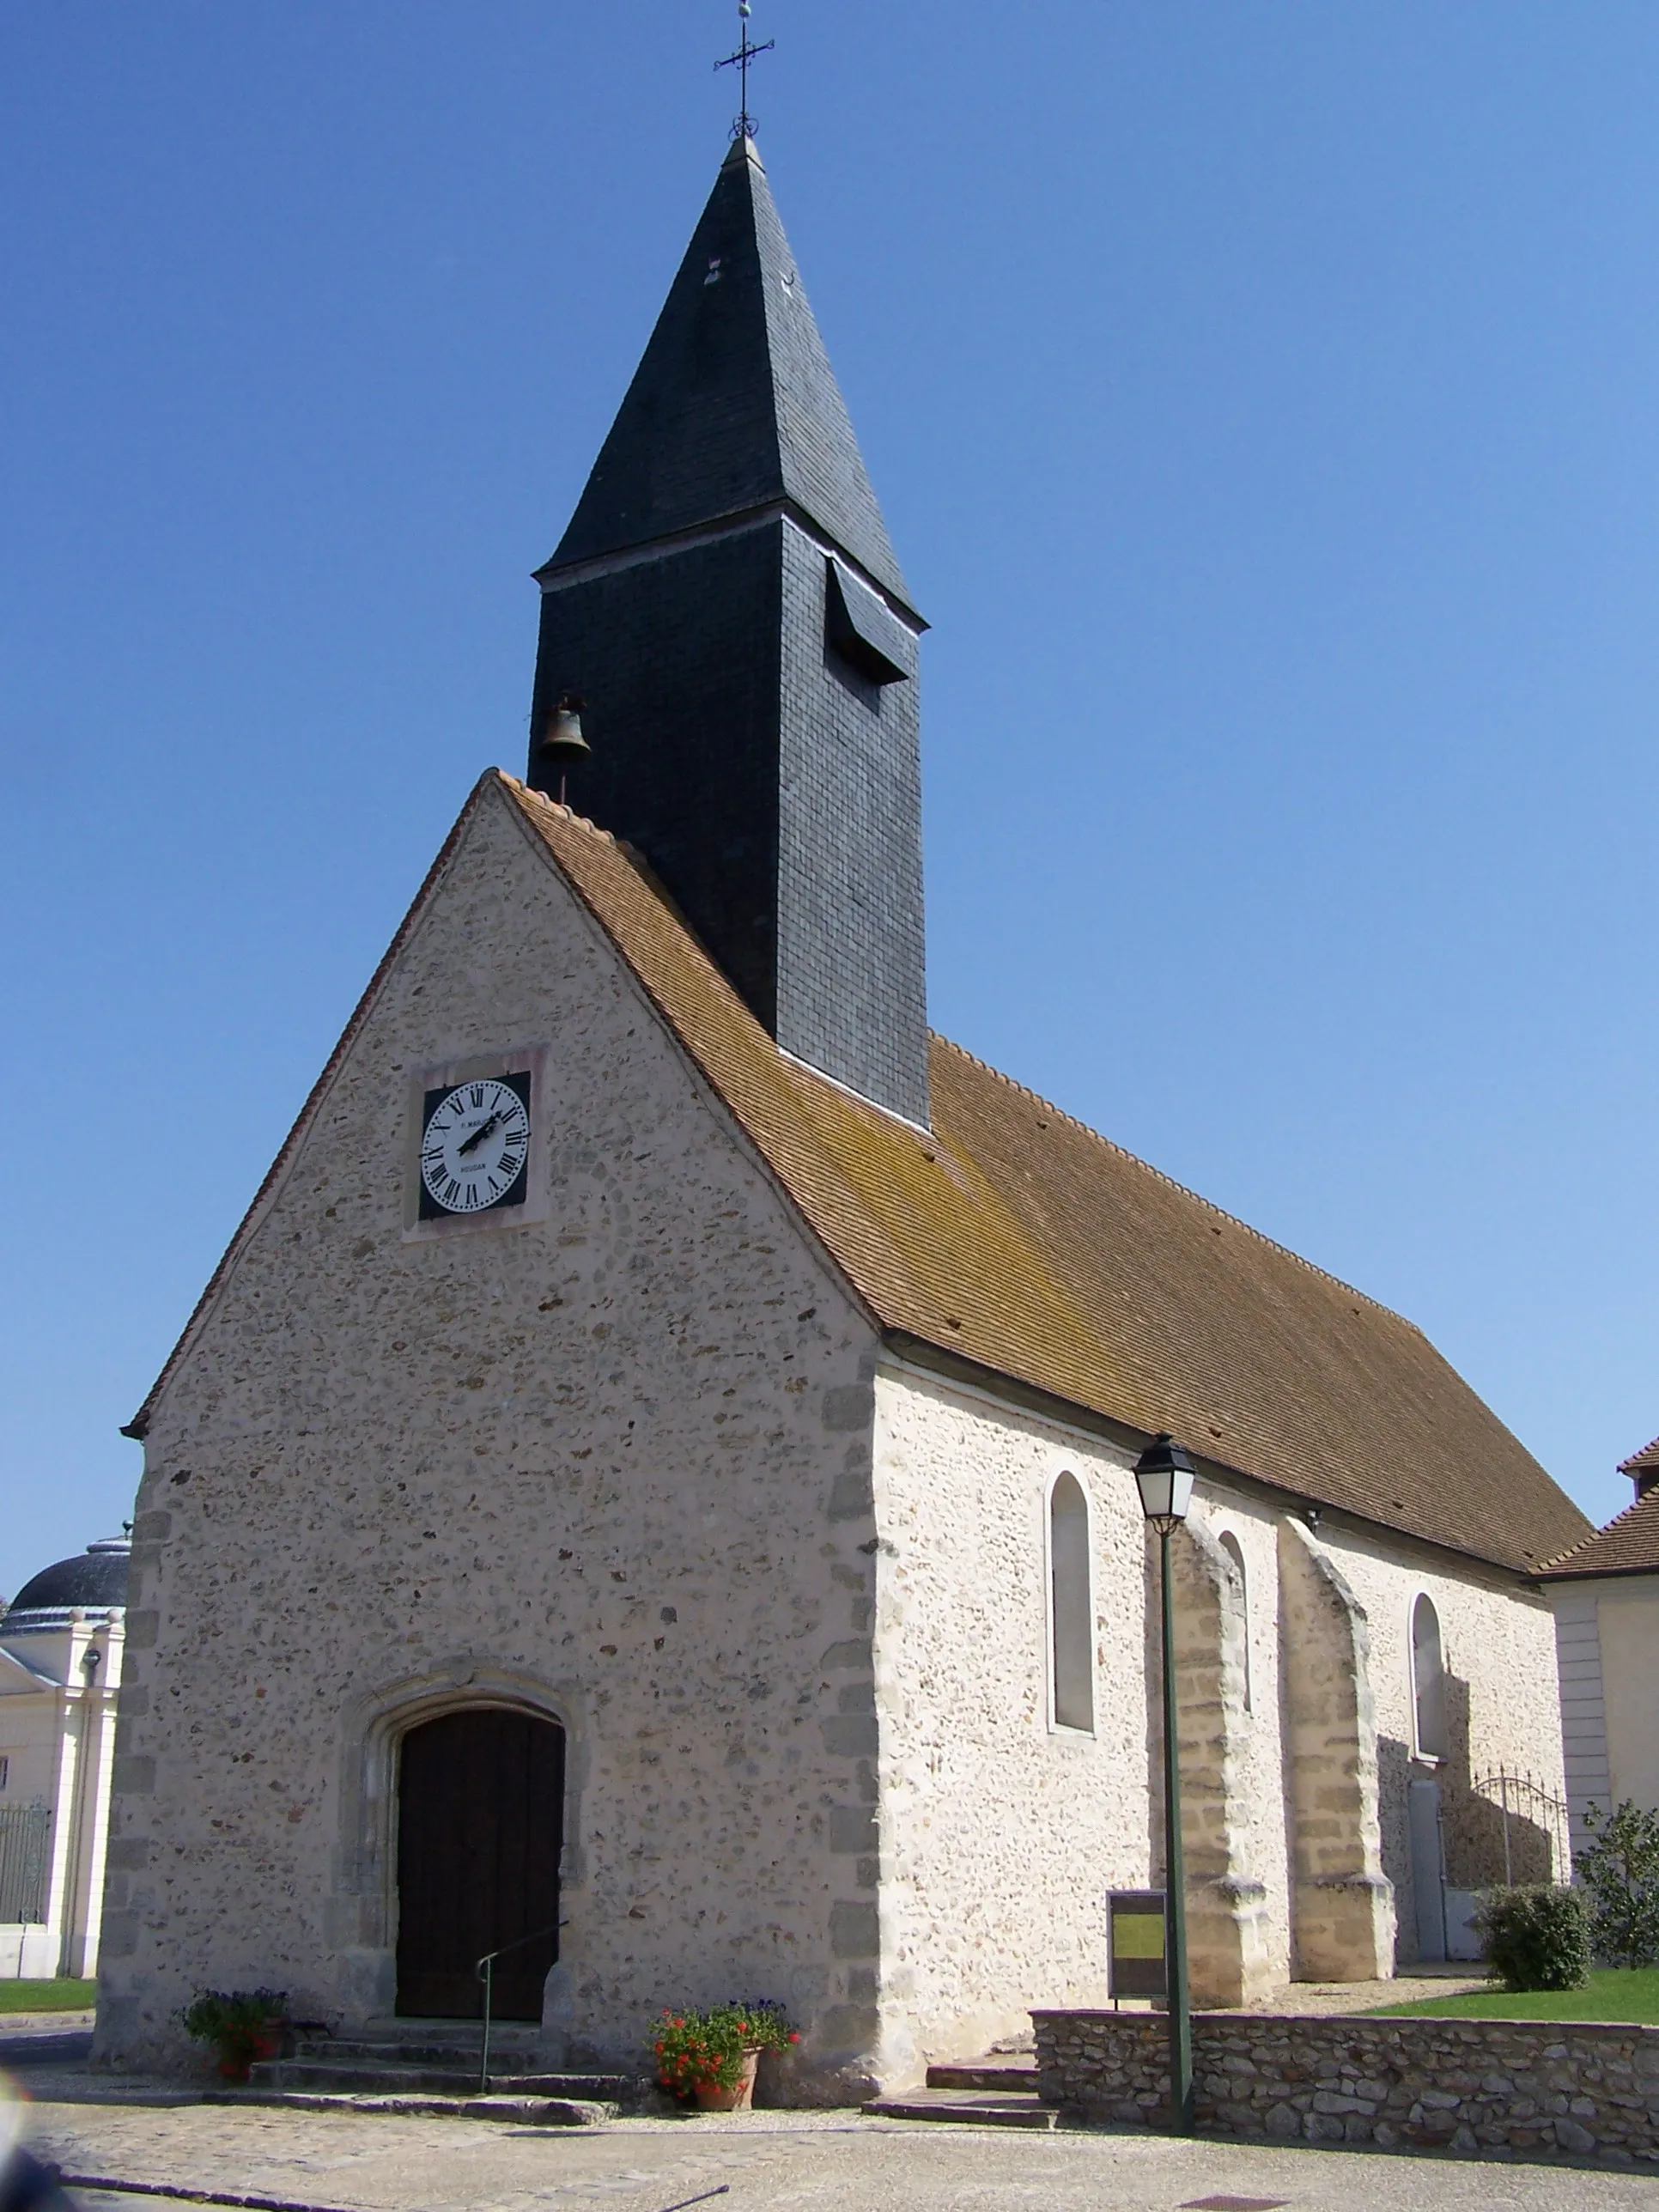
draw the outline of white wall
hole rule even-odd
[[[1029,2029],[1029,2004],[1098,2004],[1107,1994],[1103,1898],[1108,1888],[1146,1887],[1150,1864],[1149,1744],[1146,1700],[1146,1530],[1127,1455],[919,1371],[889,1364],[878,1381],[874,1489],[880,1538],[875,1688],[881,1729],[882,1917],[888,1968],[887,2053],[899,2076],[928,2060],[974,2055],[997,2037]],[[1074,1474],[1090,1504],[1094,1574],[1094,1733],[1056,1728],[1052,1719],[1046,1511],[1049,1490],[1062,1469]]]
[[[1320,1534],[1368,1615],[1382,1779],[1384,1868],[1395,1884],[1402,1964],[1415,1958],[1415,1902],[1404,1783],[1411,1772],[1441,1780],[1449,1875],[1453,1887],[1474,1887],[1503,1879],[1500,1815],[1489,1810],[1496,1798],[1471,1802],[1468,1786],[1500,1770],[1531,1778],[1558,1800],[1565,1796],[1553,1622],[1548,1600],[1473,1562],[1461,1570],[1439,1556],[1407,1544],[1322,1528]],[[1428,1595],[1438,1615],[1449,1690],[1451,1755],[1437,1767],[1414,1757],[1411,1613],[1419,1594]]]
[[[1647,1808],[1659,1808],[1659,1579],[1643,1577],[1601,1584],[1596,1595],[1613,1795],[1616,1802],[1629,1798]]]
[[[1103,1893],[1149,1881],[1157,1818],[1156,1727],[1147,1708],[1149,1551],[1128,1454],[921,1370],[890,1361],[878,1377],[875,1464],[881,1571],[875,1664],[882,1733],[883,1937],[896,1966],[885,2028],[894,2063],[964,2056],[1021,2026],[1027,2004],[1094,2004],[1105,1999]],[[1413,1764],[1409,1618],[1417,1595],[1427,1591],[1438,1609],[1459,1721],[1458,1758],[1442,1771],[1455,1846],[1459,1789],[1500,1764],[1562,1791],[1559,1705],[1549,1607],[1509,1577],[1384,1534],[1334,1529],[1327,1519],[1316,1536],[1365,1613],[1378,1734],[1385,1869],[1397,1886],[1402,1957],[1414,1954],[1406,1790]],[[1262,1885],[1268,1972],[1281,1983],[1290,1973],[1291,1911],[1283,1736],[1277,1506],[1207,1482],[1194,1498],[1194,1521],[1237,1539],[1247,1571],[1252,1710],[1227,1713],[1227,1740],[1240,1771],[1235,1875]],[[1050,1718],[1045,1505],[1060,1470],[1073,1473],[1091,1503],[1096,1583],[1096,1729],[1091,1737],[1054,1729]]]
[[[1627,1798],[1649,1809],[1659,1808],[1659,1576],[1638,1575],[1599,1580],[1571,1580],[1548,1584],[1555,1616],[1567,1776],[1576,1841],[1585,1840],[1584,1810],[1592,1802],[1603,1813]]]

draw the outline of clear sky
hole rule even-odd
[[[1654,1052],[1659,767],[1659,13],[1650,1],[1065,0],[1018,11],[983,0],[755,0],[761,148],[906,571],[923,609],[931,999],[935,1025],[1230,1209],[1413,1318],[1598,1519],[1629,1498],[1613,1464],[1659,1430]],[[557,539],[712,181],[736,98],[710,67],[737,33],[729,3],[394,0],[0,0],[0,750],[6,1050],[0,1590],[119,1523],[140,1463],[117,1429],[138,1404],[478,770],[522,763],[537,608],[529,574]]]

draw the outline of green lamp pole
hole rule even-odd
[[[1133,1468],[1146,1518],[1159,1536],[1166,1880],[1166,1955],[1170,2032],[1171,2125],[1174,2132],[1191,2133],[1194,2126],[1193,2063],[1188,1979],[1184,1877],[1180,1794],[1178,1730],[1170,1547],[1174,1530],[1188,1516],[1196,1470],[1191,1456],[1163,1431],[1141,1455]]]

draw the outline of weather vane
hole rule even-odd
[[[749,112],[747,91],[750,64],[752,59],[774,48],[776,41],[770,40],[758,46],[750,41],[749,23],[751,11],[750,0],[738,0],[741,33],[739,49],[714,64],[716,71],[729,66],[738,66],[740,77],[740,114],[732,125],[732,137],[735,139],[753,137],[757,121]]]

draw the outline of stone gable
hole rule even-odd
[[[151,1410],[134,1559],[129,1690],[123,1699],[101,2051],[118,2063],[155,2058],[176,2038],[169,2016],[198,1984],[283,1986],[311,2016],[361,2020],[392,2008],[392,1805],[399,1726],[475,1698],[549,1713],[569,1732],[563,1955],[550,1988],[550,2019],[580,2049],[634,2054],[654,2007],[738,1993],[775,1995],[814,2021],[810,2057],[822,2073],[858,2064],[872,2025],[848,1962],[869,1896],[848,1838],[869,1809],[870,1414],[875,1333],[514,808],[489,779]],[[422,1066],[544,1045],[545,1217],[425,1242],[407,1234],[408,1113]]]

